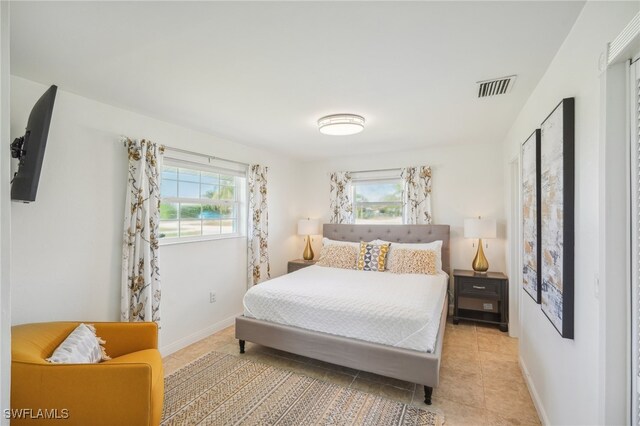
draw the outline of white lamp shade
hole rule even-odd
[[[472,219],[464,219],[464,238],[482,238],[486,239],[491,238],[496,238],[496,219],[470,218]]]
[[[315,219],[302,219],[298,221],[298,235],[319,235],[319,220]]]

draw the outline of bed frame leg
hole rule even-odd
[[[245,340],[239,340],[240,355],[245,353]]]
[[[432,399],[431,401],[432,396],[433,388],[434,387],[424,386],[425,398],[424,402],[426,403],[424,404],[431,405],[432,403]]]

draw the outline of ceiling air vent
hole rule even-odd
[[[478,98],[488,97],[492,96],[501,95],[508,93],[512,88],[514,84],[516,79],[515,75],[511,76],[505,77],[489,80],[481,81],[477,82],[478,86]]]

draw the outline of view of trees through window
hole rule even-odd
[[[402,200],[402,184],[400,179],[388,179],[390,180],[360,181],[353,181],[355,223],[360,224],[401,224],[403,215]]]
[[[160,238],[174,238],[208,236],[213,235],[234,234],[238,232],[238,225],[240,188],[245,178],[219,173],[190,169],[177,166],[165,165],[162,172],[160,218]]]

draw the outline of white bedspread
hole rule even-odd
[[[244,315],[253,318],[366,341],[426,352],[434,350],[443,305],[447,290],[448,276],[442,272],[438,275],[398,274],[350,270],[315,266],[311,266],[262,283],[251,288],[244,297]]]

